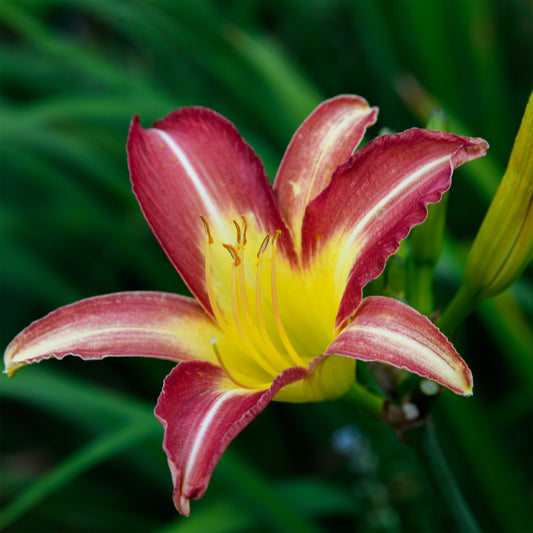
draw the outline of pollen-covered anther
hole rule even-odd
[[[200,216],[200,217],[203,223],[207,238],[209,244],[213,244],[214,242],[214,240],[211,234],[210,228],[208,223],[205,217],[201,215]]]
[[[239,266],[241,262],[237,249],[233,245],[224,243],[223,246],[229,252],[232,257],[234,266]]]
[[[247,231],[247,222],[245,217],[243,216],[245,215],[241,215],[242,225],[242,245],[243,247],[246,245],[247,241],[246,233]]]
[[[257,253],[257,258],[260,259],[266,250],[267,247],[270,239],[270,235],[268,233],[263,240],[261,245]]]
[[[247,229],[247,222],[245,216],[241,214],[241,225],[235,220],[233,220],[233,225],[234,223],[237,233],[237,243],[238,247],[244,248],[247,242],[247,235],[246,237]]]
[[[236,220],[233,220],[233,222],[236,228],[237,234],[237,244],[240,245],[241,245],[241,239],[242,235],[241,228]]]

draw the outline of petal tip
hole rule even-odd
[[[469,397],[473,396],[473,380],[472,375],[469,369],[468,368],[467,385],[462,391],[461,394],[464,396]]]
[[[190,516],[190,500],[179,493],[178,492],[175,496],[175,504],[176,508],[180,514],[186,517]]]
[[[137,114],[133,116],[131,121],[130,124],[130,129],[135,126],[138,126],[140,122],[140,116],[141,115]]]
[[[7,375],[11,379],[15,374],[18,369],[23,365],[12,364],[10,363],[9,365],[8,363],[2,373]]]
[[[455,378],[447,377],[449,379],[435,380],[455,393],[466,397],[473,396],[473,377],[469,368],[463,360],[459,358],[457,363],[461,363],[462,369],[456,368]]]
[[[9,378],[13,377],[15,373],[23,364],[12,362],[15,357],[17,345],[16,338],[8,345],[5,351],[4,356],[4,369],[2,373],[6,374]]]
[[[490,146],[488,142],[485,139],[477,137],[478,138],[471,138],[469,144],[465,148],[467,152],[475,157],[481,157],[485,155]]]

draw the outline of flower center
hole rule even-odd
[[[228,376],[237,386],[248,388],[254,388],[265,384],[265,373],[272,379],[290,366],[307,366],[294,347],[284,325],[280,311],[276,266],[277,262],[277,245],[282,231],[278,230],[272,235],[266,233],[252,261],[247,251],[248,237],[248,225],[245,217],[241,216],[240,223],[234,220],[237,240],[233,243],[222,243],[232,262],[231,271],[231,280],[213,279],[213,248],[216,244],[206,217],[201,216],[206,235],[205,267],[206,285],[209,300],[215,319],[231,349],[225,356],[221,351],[219,339],[211,339],[217,360]],[[239,359],[252,359],[262,370],[262,377],[251,376],[242,370]],[[231,298],[225,305],[220,302],[215,293],[214,281],[221,281],[224,286],[230,285]],[[253,382],[253,387],[249,387],[242,382]],[[242,379],[236,378],[235,373],[242,375]]]

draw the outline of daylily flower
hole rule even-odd
[[[340,397],[354,384],[356,360],[384,362],[414,372],[463,395],[472,394],[471,372],[450,343],[429,320],[401,302],[381,296],[362,298],[362,287],[381,273],[388,258],[413,226],[425,220],[428,202],[437,202],[449,186],[453,168],[485,154],[488,145],[485,140],[415,129],[396,135],[380,136],[353,155],[368,126],[374,123],[378,112],[357,96],[339,96],[320,105],[295,133],[281,164],[272,189],[259,159],[227,120],[211,110],[195,107],[177,110],[145,130],[134,117],[126,144],[133,190],[157,239],[195,298],[156,292],[128,292],[87,299],[57,310],[26,328],[6,349],[6,370],[11,376],[19,366],[72,353],[89,360],[110,356],[150,356],[179,362],[166,379],[155,412],[165,427],[164,449],[167,454],[174,485],[174,503],[182,514],[189,515],[189,499],[202,497],[216,463],[230,442],[272,400],[295,402],[317,401]]]

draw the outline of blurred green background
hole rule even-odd
[[[84,297],[122,290],[143,289],[182,292],[186,290],[152,236],[131,193],[124,146],[131,117],[140,113],[143,126],[183,105],[204,105],[228,117],[262,158],[271,179],[294,130],[319,101],[339,93],[357,93],[381,109],[378,125],[370,130],[371,138],[384,126],[397,131],[424,125],[434,107],[445,109],[453,132],[482,137],[491,143],[490,155],[457,170],[449,201],[447,245],[436,274],[436,300],[441,307],[450,301],[460,282],[464,258],[504,170],[533,82],[533,13],[529,0],[488,1],[208,0],[5,0],[0,3],[0,266],[1,346],[5,346],[23,327],[57,307]],[[7,532],[67,532],[122,531],[193,532],[268,531],[442,532],[455,530],[454,521],[410,449],[384,424],[366,419],[345,400],[314,405],[273,404],[235,440],[217,467],[205,498],[193,502],[190,519],[179,517],[173,507],[170,474],[161,448],[162,429],[151,413],[170,363],[151,360],[108,360],[90,364],[69,358],[25,368],[12,380],[0,375],[1,425],[0,481],[2,486],[0,520]],[[433,409],[437,435],[471,509],[485,531],[523,532],[531,529],[533,372],[532,339],[533,294],[530,269],[508,293],[482,304],[460,329],[455,343],[475,375],[475,396],[467,400],[445,392]]]

